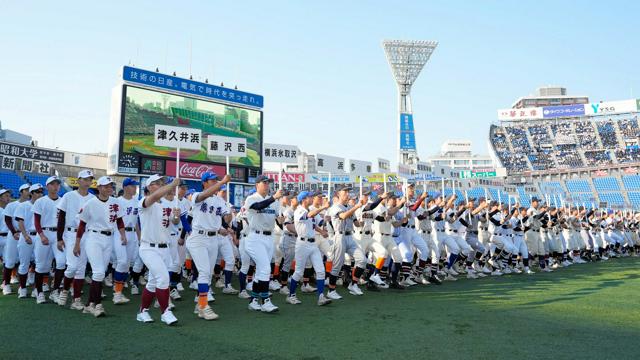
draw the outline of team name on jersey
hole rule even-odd
[[[126,207],[125,214],[126,215],[138,215],[139,210],[138,209],[137,207],[133,207],[129,206],[131,207]]]
[[[274,214],[275,216],[276,211],[274,209],[268,208],[264,208],[266,209],[258,210],[257,209],[257,213],[264,214]]]
[[[206,206],[208,205],[204,202],[203,202],[200,207],[200,211],[204,213],[215,213],[216,216],[222,216],[222,207]]]

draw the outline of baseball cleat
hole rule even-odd
[[[211,289],[210,289],[207,295],[207,301],[210,302],[215,302],[215,299],[214,294]]]
[[[107,287],[113,287],[113,283],[111,275],[110,275],[104,278],[104,285]]]
[[[184,291],[184,287],[183,287],[182,283],[178,282],[176,286],[176,289],[181,292]]]
[[[338,278],[336,282],[337,287],[338,286],[342,286],[344,283],[342,279],[343,278]]]
[[[136,319],[137,321],[145,323],[150,323],[154,321],[151,317],[148,312],[148,309],[143,309],[142,311],[137,314]]]
[[[379,274],[375,274],[371,276],[369,280],[376,284],[377,285],[382,285],[384,283],[382,279],[380,278]]]
[[[13,293],[10,285],[6,284],[8,285],[4,285],[2,291],[4,296],[8,295],[11,295]]]
[[[379,292],[380,290],[376,284],[372,282],[367,282],[366,287],[367,291],[372,291]]]
[[[189,288],[193,290],[198,290],[198,286],[197,281],[194,281],[190,283]]]
[[[363,279],[365,278],[360,278],[358,281],[358,285],[365,285],[367,284],[367,280]]]
[[[27,286],[33,285],[35,280],[35,273],[31,271],[28,272],[27,281]]]
[[[85,312],[84,311],[85,306],[83,305],[82,300],[81,298],[75,298],[72,303],[69,309],[81,311]]]
[[[33,287],[31,294],[31,298],[37,298],[37,296],[38,294],[36,289],[34,288]]]
[[[137,285],[136,284],[132,284],[130,290],[130,294],[133,295],[139,295],[139,289]]]
[[[280,294],[287,295],[289,294],[289,290],[287,286],[282,286],[279,291]]]
[[[215,313],[211,307],[207,305],[207,306],[198,310],[198,317],[203,319],[206,320],[214,320],[218,318],[219,316]]]
[[[298,299],[296,295],[295,294],[293,295],[287,296],[285,301],[290,304],[295,305],[303,303]]]
[[[41,292],[37,294],[36,301],[37,304],[42,304],[46,303],[46,298],[44,292]]]
[[[502,273],[505,274],[511,274],[512,272],[513,271],[509,268],[511,267],[505,266],[503,270],[502,268]]]
[[[269,290],[271,291],[275,291],[280,290],[281,286],[280,283],[274,280],[271,280],[269,284]]]
[[[392,289],[401,290],[405,290],[406,288],[405,286],[400,283],[396,281],[392,281],[390,285],[388,286]]]
[[[457,281],[457,278],[456,278],[451,274],[450,273],[446,275],[444,279],[446,281]]]
[[[50,292],[49,298],[53,303],[57,303],[58,302],[59,294],[59,289],[58,291],[57,289]]]
[[[19,281],[18,277],[14,276],[12,276],[10,282],[10,284],[18,284],[19,282]]]
[[[68,300],[69,291],[67,290],[61,290],[59,294],[57,304],[60,306],[66,306],[67,298]]]
[[[323,306],[331,303],[332,301],[331,299],[327,298],[324,294],[320,294],[318,298],[318,303],[317,301],[318,306]]]
[[[485,265],[482,269],[482,271],[481,269],[482,273],[486,274],[490,274],[492,273],[491,269],[490,269]]]
[[[124,304],[130,302],[130,299],[126,298],[122,293],[114,293],[113,298],[113,302],[115,305]]]
[[[261,312],[272,313],[276,312],[280,309],[278,307],[273,304],[269,298],[265,298],[263,303],[261,307]]]
[[[249,282],[247,282],[246,286],[246,290],[248,291],[252,291],[253,285],[253,281]]]
[[[545,272],[549,273],[554,271],[548,267],[546,267],[540,271]]]
[[[304,293],[312,293],[316,291],[318,289],[314,287],[307,283],[308,284],[304,284],[301,288],[301,291]]]
[[[242,290],[238,295],[239,298],[244,299],[249,299],[251,297],[247,291],[246,290]]]
[[[93,316],[97,318],[98,317],[105,316],[106,314],[103,306],[100,302],[100,304],[96,304],[94,308],[93,309]]]
[[[256,311],[262,311],[261,306],[258,300],[259,299],[253,298],[249,304],[248,307],[249,310]]]
[[[18,291],[18,298],[27,298],[27,289],[25,288],[19,288]]]
[[[534,272],[528,268],[526,268],[524,272],[525,274],[530,275],[535,274],[535,272]]]
[[[175,324],[178,320],[173,314],[171,310],[167,309],[166,309],[164,313],[161,316],[161,321],[168,325],[170,325]]]
[[[226,286],[222,289],[223,294],[235,295],[239,293],[239,291],[234,288],[233,288],[231,284],[230,284]]]
[[[170,298],[173,300],[177,300],[181,299],[181,296],[178,290],[174,288],[174,289],[171,290],[170,294]]]
[[[336,290],[331,290],[327,293],[327,297],[332,300],[338,300],[342,299],[342,296],[338,294]]]
[[[389,289],[389,284],[387,284],[387,283],[383,281],[384,282],[380,285],[376,285],[378,288],[383,289]]]
[[[475,273],[471,272],[468,272],[467,274],[467,278],[470,279],[477,279],[478,277]]]
[[[452,268],[449,268],[448,270],[447,268],[445,272],[449,275],[453,276],[457,276],[460,274]]]
[[[215,283],[215,287],[218,288],[223,288],[225,286],[224,281],[222,278],[219,278]]]
[[[516,267],[517,268],[513,268],[512,271],[513,273],[520,274],[522,273],[522,270],[521,270]]]
[[[442,281],[435,275],[428,277],[429,282],[433,284],[440,285],[442,284]]]
[[[93,314],[95,311],[95,305],[94,303],[90,303],[90,304],[84,307],[83,310],[83,314]]]
[[[504,274],[499,270],[497,269],[492,272],[491,273],[492,276],[500,276]]]
[[[364,294],[363,293],[359,288],[357,284],[353,283],[348,286],[349,293],[356,296],[360,296]]]
[[[474,274],[479,278],[483,278],[487,276],[488,275],[481,272],[479,273]]]
[[[45,282],[42,286],[42,291],[45,292],[49,292],[50,290],[50,288],[48,284],[46,283]]]

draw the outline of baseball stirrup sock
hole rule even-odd
[[[160,308],[160,309],[163,314],[168,307],[169,301],[169,288],[161,289],[156,288],[156,295]],[[205,299],[206,301],[206,296]]]
[[[246,281],[247,275],[240,271],[238,274],[239,285],[240,287],[240,291],[242,291],[246,289]]]
[[[146,288],[144,288],[142,294],[140,311],[147,309],[150,307],[156,294],[155,293],[150,291]]]
[[[291,296],[295,295],[296,289],[298,282],[292,278],[290,283],[289,296]]]
[[[206,307],[208,303],[207,300],[209,289],[209,285],[207,284],[203,284],[199,283],[198,286],[198,307],[202,309]]]
[[[225,286],[227,286],[231,283],[232,275],[233,274],[232,271],[228,270],[225,270],[223,271],[224,275],[224,282]]]
[[[325,279],[317,279],[316,283],[317,287],[317,293],[320,294],[318,295],[323,294],[325,285]]]

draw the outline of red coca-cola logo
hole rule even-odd
[[[215,172],[219,176],[223,176],[226,174],[226,170],[224,166],[202,164],[198,163],[180,162],[179,171],[179,178],[196,179],[200,179],[202,175],[206,172],[211,171]],[[176,161],[167,161],[167,167],[166,171],[169,176],[176,176]]]

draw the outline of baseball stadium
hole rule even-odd
[[[229,4],[190,6],[170,11],[129,4],[127,10],[152,11],[151,16],[111,31],[123,38],[154,29],[168,43],[129,44],[99,43],[117,53],[73,69],[83,75],[98,69],[102,74],[78,96],[98,102],[106,109],[84,130],[55,137],[55,129],[69,130],[90,110],[74,98],[74,107],[34,106],[26,92],[0,90],[0,321],[0,359],[64,359],[94,356],[103,359],[140,359],[212,357],[224,359],[386,359],[394,357],[452,359],[636,359],[635,341],[640,334],[640,98],[615,90],[640,81],[622,70],[584,63],[608,81],[583,82],[584,64],[555,70],[563,60],[548,51],[528,48],[526,39],[539,39],[551,29],[524,30],[521,43],[494,25],[513,26],[518,9],[502,3],[499,11],[463,1],[453,5],[411,4],[423,12],[399,16],[391,5],[345,6],[344,12],[372,19],[326,20],[336,12],[316,9],[322,20],[301,4],[279,8],[256,3],[245,9]],[[478,98],[493,101],[490,108],[457,98],[450,116],[467,107],[474,117],[453,125],[439,119],[423,88],[435,88],[444,94],[461,80],[438,77],[460,64],[457,37],[420,23],[424,12],[441,26],[451,13],[476,26],[485,15],[493,24],[476,30],[495,39],[495,48],[478,60],[495,79]],[[74,47],[100,48],[84,38],[103,39],[107,26],[76,8],[60,18],[83,14],[87,34],[45,32],[39,35],[51,41],[57,33]],[[632,40],[634,34],[627,27],[623,36],[613,28],[640,7],[618,4],[627,11],[602,10],[602,36]],[[206,35],[185,35],[188,30],[155,28],[150,20],[174,15],[194,21]],[[26,8],[36,18],[28,24],[39,30],[49,14],[12,4],[0,18],[15,28]],[[358,78],[358,73],[387,83],[387,111],[379,123],[371,114],[379,87]],[[545,24],[587,33],[586,25],[552,23],[560,15],[531,10],[537,20],[518,18],[522,24]],[[498,57],[527,49],[540,62],[533,67],[525,55],[517,69],[501,67]],[[317,59],[310,74],[298,75],[298,59],[339,49],[342,57]],[[167,50],[173,36],[188,36],[188,62]],[[352,70],[353,84],[335,74],[359,50],[364,64]],[[410,35],[379,28],[377,11],[382,10]],[[213,80],[220,72],[251,84],[248,90]],[[122,13],[106,5],[92,10],[120,24]],[[338,44],[345,39],[358,39],[358,49],[330,48],[324,37]],[[320,90],[324,81],[334,81],[342,97]],[[46,128],[28,116],[50,117],[60,123]],[[62,64],[54,61],[47,77],[63,77]],[[20,78],[33,78],[41,71],[17,67]],[[569,5],[541,2],[563,13],[573,10]],[[20,53],[21,46],[7,41],[8,54]],[[173,71],[174,62],[184,62],[189,71]],[[326,22],[345,26],[316,32]],[[193,52],[193,38],[208,45]],[[433,136],[433,129],[446,128],[447,136]],[[355,108],[362,119],[343,116]],[[383,131],[384,141],[372,136],[373,129]],[[415,83],[423,72],[434,80]],[[217,38],[223,29],[234,42]],[[350,34],[355,23],[367,31]],[[18,84],[13,76],[7,76],[8,87]],[[551,78],[563,85],[540,85]],[[64,99],[62,92],[49,94],[57,101]],[[24,42],[35,41],[32,34],[24,33]],[[354,152],[341,151],[353,141]],[[286,36],[272,31],[284,26]],[[205,14],[216,14],[215,25]]]

